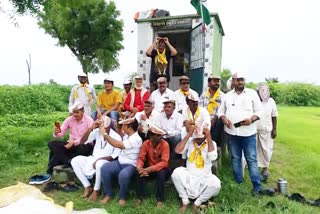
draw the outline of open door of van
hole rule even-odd
[[[198,92],[199,96],[202,93],[203,89],[204,72],[205,58],[205,35],[202,29],[202,24],[200,24],[193,28],[190,33],[191,35],[191,41],[190,62],[190,69],[189,73],[190,83],[190,88]]]

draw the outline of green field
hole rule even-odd
[[[320,131],[316,130],[320,127],[320,108],[304,107],[291,107],[279,106],[279,113],[278,136],[276,140],[271,168],[271,176],[265,187],[275,187],[277,178],[283,177],[288,180],[288,189],[290,193],[299,192],[309,199],[316,199],[320,197],[320,151],[319,143]],[[0,188],[15,184],[19,181],[27,183],[31,175],[45,172],[48,154],[47,141],[52,138],[52,124],[57,118],[62,119],[68,114],[62,113],[55,113],[47,115],[12,115],[0,117]],[[251,184],[246,171],[246,180],[244,184],[239,185],[233,182],[229,158],[224,158],[223,165],[219,171],[219,176],[222,181],[222,192],[212,201],[216,204],[203,212],[209,213],[299,213],[303,214],[320,213],[320,208],[306,205],[291,201],[280,195],[273,197],[251,197]],[[53,192],[47,195],[53,198],[57,204],[63,205],[69,201],[73,201],[75,209],[81,210],[96,207],[102,207],[111,213],[177,213],[180,202],[173,186],[169,185],[166,189],[166,200],[165,207],[161,209],[154,208],[155,200],[152,193],[144,202],[142,206],[134,209],[135,194],[132,188],[127,206],[123,208],[118,208],[116,196],[107,206],[101,206],[98,202],[91,203],[80,198],[83,189],[75,193]],[[273,209],[264,206],[271,200],[277,207]]]

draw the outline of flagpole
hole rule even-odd
[[[203,10],[201,0],[199,0],[200,9],[201,13],[202,25],[202,29],[204,33],[205,31],[206,30],[204,21],[203,16]]]

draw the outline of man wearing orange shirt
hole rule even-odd
[[[164,184],[170,175],[168,164],[170,155],[170,151],[169,144],[161,138],[166,132],[157,127],[153,126],[149,129],[150,139],[145,141],[142,146],[140,152],[137,162],[137,170],[138,174],[137,183],[137,198],[136,205],[140,205],[142,202],[144,194],[144,187],[146,179],[156,179],[156,193],[157,207],[162,207],[164,199]]]

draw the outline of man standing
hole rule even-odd
[[[175,147],[181,140],[181,130],[183,126],[183,118],[181,114],[176,111],[175,110],[175,101],[173,100],[168,100],[164,101],[164,112],[161,113],[159,117],[160,127],[162,129],[166,132],[164,136],[164,139],[169,143],[170,147],[170,158],[171,160],[176,159],[178,159],[178,155],[175,152]]]
[[[123,83],[124,90],[121,93],[120,91],[121,100],[120,111],[125,111],[124,108],[124,104],[126,100],[126,98],[130,91],[132,86],[132,81],[130,80],[125,80]]]
[[[175,95],[173,91],[171,89],[167,88],[168,84],[167,80],[165,77],[161,77],[157,80],[159,88],[151,93],[151,100],[155,102],[155,110],[159,111],[157,112],[162,112],[163,110],[163,102],[167,100],[175,100]]]
[[[219,193],[221,186],[220,180],[211,172],[212,162],[217,159],[217,148],[215,142],[211,138],[210,129],[201,127],[197,127],[197,132],[195,126],[193,126],[179,144],[175,148],[176,153],[182,154],[184,153],[187,158],[186,167],[179,167],[174,170],[171,177],[179,196],[182,200],[182,205],[180,208],[180,213],[185,213],[189,203],[190,203],[189,199],[195,199],[193,207],[193,213],[198,213],[198,209],[200,205]],[[204,131],[205,135],[202,135]]]
[[[122,140],[121,138],[114,130],[110,129],[111,119],[106,116],[102,116],[102,120],[97,120],[92,127],[85,133],[80,142],[82,144],[86,144],[95,141],[95,145],[91,156],[86,156],[80,155],[75,157],[71,160],[71,164],[74,171],[76,175],[82,184],[84,188],[83,197],[88,197],[89,201],[96,201],[99,195],[101,184],[101,172],[100,170],[103,164],[113,160],[117,158],[120,153],[120,149],[115,148],[105,141],[103,135],[100,134],[99,129],[100,126],[103,126],[106,132],[113,138],[120,141]],[[93,177],[95,174],[95,182],[94,186],[93,191],[90,183],[88,179]]]
[[[110,143],[114,147],[121,149],[121,151],[118,159],[104,164],[101,169],[102,181],[104,193],[104,197],[101,202],[103,204],[107,203],[110,200],[113,193],[112,184],[113,178],[117,176],[120,189],[120,195],[119,206],[125,206],[128,193],[130,180],[131,180],[136,171],[136,165],[141,146],[142,146],[142,141],[137,131],[138,126],[138,122],[134,118],[130,118],[119,122],[120,125],[122,125],[121,129],[126,135],[123,141],[119,141],[113,138],[102,128],[100,128],[100,132],[104,137],[104,139]]]
[[[235,181],[239,184],[243,182],[242,153],[243,152],[247,163],[252,184],[253,184],[253,194],[259,194],[261,187],[260,175],[257,163],[256,148],[256,131],[257,129],[255,121],[260,120],[262,113],[262,107],[261,102],[257,94],[254,90],[245,87],[245,77],[242,73],[237,73],[233,76],[234,80],[234,89],[226,94],[218,111],[218,115],[224,124],[224,128],[228,136],[230,142],[232,165]]]
[[[91,116],[91,108],[92,104],[96,102],[97,98],[95,90],[93,87],[87,84],[88,79],[86,75],[87,74],[81,73],[78,75],[78,79],[80,83],[79,85],[76,85],[72,88],[71,93],[69,99],[69,111],[70,115],[72,114],[71,105],[72,107],[74,103],[79,102],[83,103],[84,107],[85,114],[89,116]]]
[[[276,104],[273,98],[270,97],[270,93],[269,88],[266,84],[260,84],[258,87],[258,94],[262,103],[263,114],[262,114],[260,119],[257,123],[257,155],[258,165],[262,170],[261,174],[264,181],[268,179],[269,175],[268,168],[269,167],[273,149],[274,138],[276,137],[277,133],[277,119],[278,113]]]
[[[143,84],[143,80],[141,76],[135,76],[134,79],[134,89],[131,89],[126,98],[124,105],[124,110],[126,111],[128,111],[132,114],[129,116],[133,117],[137,112],[143,111],[144,107],[144,101],[148,100],[150,96],[150,92],[146,89],[144,88]]]
[[[179,111],[177,112],[182,113],[182,110],[186,108],[187,108],[186,100],[186,96],[190,94],[191,93],[198,93],[190,88],[190,81],[188,77],[186,76],[181,76],[179,79],[180,85],[180,89],[179,89],[175,91],[176,103],[176,111]]]
[[[148,139],[149,139],[148,131],[150,126],[154,125],[159,126],[159,111],[158,113],[155,109],[154,111],[154,103],[153,101],[149,99],[144,102],[144,111],[136,113],[135,117],[138,122],[139,126],[138,128],[138,132],[143,142]]]
[[[121,98],[120,93],[114,90],[114,81],[108,78],[104,80],[104,82],[105,90],[100,92],[98,96],[98,99],[96,111],[92,113],[92,117],[94,120],[99,119],[103,116],[108,116],[113,120],[118,121],[119,118],[119,114],[118,109],[121,102]]]
[[[58,165],[65,164],[67,165],[70,164],[71,159],[78,155],[82,155],[87,156],[92,154],[93,146],[92,144],[80,144],[81,139],[88,129],[92,127],[93,123],[92,118],[84,114],[84,106],[81,102],[76,102],[71,108],[72,112],[72,116],[69,116],[63,123],[61,127],[62,128],[55,126],[53,136],[56,138],[61,138],[69,131],[69,141],[50,141],[48,144],[49,150],[49,160],[47,170],[47,174],[43,175],[38,175],[31,177],[29,183],[32,184],[41,184],[45,182],[50,180],[53,172],[53,167]]]
[[[148,179],[156,179],[156,193],[157,207],[162,207],[164,200],[164,183],[168,178],[170,174],[170,170],[168,168],[170,151],[168,143],[161,137],[166,133],[157,127],[153,126],[149,129],[150,135],[150,139],[144,142],[141,148],[139,156],[137,162],[137,170],[138,174],[137,181],[137,194],[138,200],[136,201],[136,205],[140,205],[143,199],[144,195],[144,191],[145,181]]]
[[[170,64],[169,66],[170,60],[170,58],[176,56],[177,52],[175,48],[171,45],[168,38],[166,37],[163,38],[157,37],[153,43],[148,49],[146,53],[147,56],[152,58],[152,61],[150,75],[150,87],[155,88],[156,90],[157,86],[156,82],[159,77],[166,77],[168,82],[170,81],[170,76],[169,72]],[[165,48],[167,44],[168,48]]]
[[[223,124],[220,118],[219,120],[217,114],[219,108],[221,104],[222,98],[224,94],[219,88],[220,86],[220,77],[215,75],[211,75],[208,79],[208,88],[201,94],[200,99],[199,105],[202,107],[207,109],[210,115],[211,125],[211,135],[214,141],[219,145],[220,145],[221,141],[221,137],[223,130]]]

